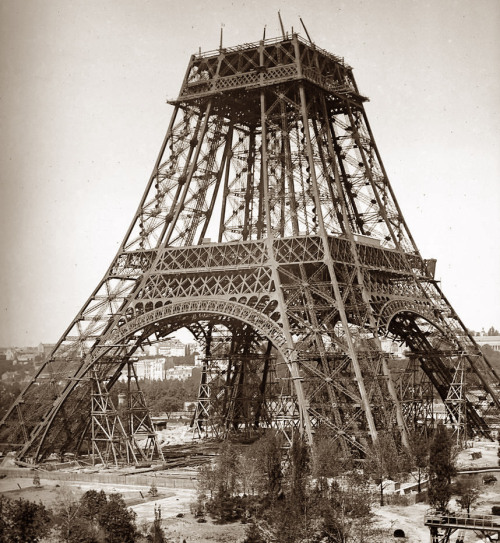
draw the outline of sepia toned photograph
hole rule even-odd
[[[0,540],[5,542],[76,543],[384,543],[388,542],[477,543],[500,538],[500,248],[500,4],[495,0],[383,0],[262,2],[143,0],[0,0],[1,244],[0,293]]]

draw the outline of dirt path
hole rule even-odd
[[[373,508],[375,515],[375,522],[377,526],[386,530],[388,535],[392,535],[396,529],[402,529],[406,535],[405,543],[427,543],[430,539],[429,529],[424,526],[424,515],[429,506],[425,504],[417,504],[410,506],[386,506]]]

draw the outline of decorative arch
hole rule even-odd
[[[136,316],[113,329],[101,346],[118,344],[126,339],[135,332],[155,322],[195,313],[201,318],[205,315],[215,315],[231,317],[247,323],[263,336],[270,340],[286,359],[286,341],[281,327],[274,321],[262,313],[252,308],[233,301],[210,298],[198,298],[196,299],[179,301],[164,305]],[[92,354],[92,362],[96,362],[104,353],[93,353]]]
[[[392,321],[399,313],[411,313],[426,320],[441,333],[445,336],[445,331],[439,321],[439,315],[436,313],[437,309],[424,302],[414,301],[410,302],[406,300],[391,300],[382,307],[378,321],[378,327],[388,333]]]
[[[190,300],[175,301],[134,316],[125,322],[112,328],[99,345],[102,348],[96,349],[87,354],[85,363],[81,366],[73,382],[69,385],[61,396],[59,404],[47,420],[35,453],[37,459],[54,421],[63,405],[73,392],[79,379],[83,378],[102,357],[106,355],[109,350],[125,342],[136,332],[156,322],[168,320],[196,313],[196,320],[214,316],[221,316],[237,319],[251,326],[261,335],[270,341],[283,357],[294,380],[295,387],[299,398],[303,397],[293,350],[287,348],[286,341],[281,327],[276,322],[257,310],[234,301],[209,298],[198,298]],[[301,407],[305,410],[305,401]],[[303,417],[307,415],[303,410]]]
[[[261,336],[270,342],[282,356],[287,366],[291,376],[297,397],[297,401],[304,427],[298,430],[305,430],[308,440],[312,443],[311,426],[298,366],[296,349],[288,345],[282,327],[274,320],[263,313],[233,300],[225,300],[210,298],[198,298],[189,300],[175,301],[134,316],[127,321],[115,326],[100,344],[101,349],[90,353],[90,360],[86,372],[107,353],[106,345],[110,349],[125,342],[136,332],[144,329],[157,322],[167,321],[185,316],[194,315],[193,321],[208,319],[212,317],[227,317],[248,324]],[[185,320],[180,327],[187,325],[189,321]]]

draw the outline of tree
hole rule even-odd
[[[110,494],[106,504],[99,514],[98,521],[100,525],[106,532],[106,543],[134,543],[137,531],[135,524],[136,515],[134,511],[127,508],[121,494]]]
[[[66,487],[62,487],[57,498],[54,511],[56,524],[59,528],[60,539],[66,543],[100,543],[105,538],[105,531],[99,523],[99,516],[101,512],[107,505],[107,499],[104,491],[89,490],[78,500],[70,488]]]
[[[153,523],[151,527],[150,532],[148,539],[151,543],[166,543],[165,534],[161,526],[161,506],[156,506],[155,504],[154,513],[155,517]]]
[[[440,423],[436,429],[435,434],[430,444],[429,457],[429,482],[428,493],[429,503],[441,511],[446,511],[448,503],[452,494],[452,478],[456,473],[454,462],[451,437],[445,427]]]
[[[283,471],[282,468],[282,438],[273,432],[270,432],[258,441],[261,449],[261,459],[264,472],[263,483],[264,481],[264,492],[274,501],[279,497],[282,492]]]
[[[107,497],[104,491],[88,490],[78,501],[70,489],[62,488],[55,505],[55,522],[59,529],[59,540],[68,543],[127,543],[135,543],[137,532],[135,522],[135,513],[127,508],[121,494],[112,494]]]
[[[380,505],[384,506],[384,497],[383,493],[384,483],[384,478],[394,479],[405,467],[403,459],[407,460],[405,455],[398,453],[393,436],[388,432],[380,432],[377,439],[372,445],[365,460],[365,471],[375,479],[378,485],[380,482]]]
[[[200,467],[198,471],[198,478],[197,476],[199,494],[205,495],[208,491],[210,499],[212,499],[217,489],[217,468],[215,464],[209,463],[211,464],[206,464]]]
[[[152,497],[157,497],[159,493],[155,482],[153,479],[153,483],[152,481],[149,491],[148,489],[148,494]]]
[[[295,432],[292,437],[292,444],[288,454],[288,466],[286,470],[287,475],[283,482],[283,493],[278,494],[271,503],[266,517],[271,526],[271,530],[276,540],[285,543],[294,543],[298,541],[304,541],[308,538],[314,509],[310,512],[310,496],[309,487],[310,461],[309,448],[303,436]]]
[[[255,514],[254,508],[264,509],[276,502],[283,493],[282,484],[283,474],[281,465],[282,461],[281,440],[274,432],[270,432],[244,450],[226,442],[220,447],[218,458],[211,464],[205,465],[199,468],[197,513],[201,515],[204,509],[219,522],[226,522],[241,517],[246,511],[249,516]],[[248,493],[252,495],[250,499]]]
[[[42,503],[37,504],[21,498],[17,500],[9,500],[0,494],[0,534],[2,543],[37,543],[50,532],[52,520],[50,513]]]
[[[330,481],[326,480],[314,487],[309,486],[306,491],[308,511],[307,519],[304,515],[302,525],[298,523],[295,518],[285,517],[281,525],[273,525],[273,534],[278,542],[284,540],[303,543],[303,541],[329,543],[367,542],[374,543],[378,541],[375,536],[376,531],[372,524],[372,514],[370,506],[371,499],[366,480],[355,471],[351,471]],[[288,539],[282,539],[280,530],[284,530]]]
[[[168,396],[163,396],[157,400],[152,408],[152,412],[158,414],[165,413],[169,419],[171,413],[176,411],[180,411],[183,407],[183,403],[181,399],[176,397]]]
[[[373,515],[371,509],[371,499],[366,479],[359,475],[355,470],[345,474],[341,485],[335,481],[331,484],[322,528],[327,537],[326,541],[347,543],[353,541],[368,542],[375,543],[375,532],[372,521]]]
[[[237,509],[239,484],[240,480],[239,473],[239,453],[235,446],[229,442],[224,442],[219,449],[219,454],[213,466],[202,469],[200,475],[200,491],[210,490],[210,498],[207,504],[207,510],[219,523],[228,522],[234,520],[239,516],[233,512]],[[204,500],[204,496],[200,493],[199,498],[200,502]]]
[[[418,432],[415,432],[410,435],[410,452],[412,464],[417,469],[418,492],[421,493],[421,475],[427,470],[429,463],[429,449],[430,443],[428,437]]]
[[[85,531],[78,521],[83,520],[81,516],[81,507],[70,488],[62,486],[59,490],[57,498],[54,505],[54,519],[56,524],[59,528],[60,536],[61,540],[68,543],[75,541],[75,534],[77,529],[79,533]]]
[[[261,464],[261,459],[256,453],[256,449],[251,446],[239,456],[239,470],[241,486],[241,490],[244,495],[248,495],[255,496],[262,484],[263,472]]]
[[[461,508],[467,510],[468,518],[470,515],[470,509],[477,500],[480,494],[480,485],[477,477],[466,477],[458,480],[455,486],[455,492],[458,496],[457,501]]]
[[[239,465],[240,471],[240,477],[244,492],[246,493],[250,490],[252,495],[256,493],[262,496],[268,496],[273,502],[282,492],[283,473],[282,466],[282,438],[275,432],[269,431],[245,450],[240,457]]]
[[[1,382],[0,380],[0,418],[1,420],[14,401],[21,392],[21,385],[17,382],[11,383]],[[10,360],[8,363],[11,364]]]
[[[308,445],[298,434],[293,436],[292,445],[288,452],[287,477],[283,476],[282,441],[277,433],[269,432],[243,451],[228,443],[221,447],[219,456],[213,464],[204,466],[200,469],[199,484],[200,492],[210,493],[210,498],[206,502],[206,510],[219,522],[229,522],[239,519],[245,513],[253,518],[246,534],[246,543],[263,543],[268,540],[283,543],[355,543],[380,541],[371,520],[372,516],[370,506],[371,496],[365,479],[355,469],[345,475],[341,480],[338,471],[336,480],[330,482],[327,473],[334,458],[327,454],[327,447],[314,460],[314,474],[321,473],[321,484],[312,485],[312,462]],[[252,496],[246,495],[247,489],[251,490]],[[200,500],[206,500],[206,495],[200,495]],[[319,457],[327,465],[320,465]],[[243,489],[245,496],[239,495]]]
[[[494,370],[498,373],[500,373],[500,351],[496,351],[489,345],[487,344],[480,347],[481,351],[485,357],[492,366]]]
[[[262,537],[261,532],[258,527],[253,520],[248,526],[245,534],[245,538],[243,543],[266,543],[266,540]]]
[[[307,443],[302,435],[294,434],[292,442],[292,446],[290,452],[290,501],[299,514],[304,514],[306,510],[307,479],[310,471],[310,461],[308,447]]]
[[[337,441],[333,438],[329,429],[321,427],[315,432],[311,460],[311,473],[314,479],[321,480],[338,476],[349,469],[352,463],[350,458],[346,458]]]
[[[92,489],[86,492],[80,499],[80,504],[82,508],[82,515],[86,518],[94,522],[98,522],[101,511],[106,507],[107,503],[107,499],[106,494],[103,490],[97,491]]]
[[[226,441],[221,445],[217,462],[217,478],[218,492],[223,493],[227,493],[231,496],[237,491],[239,484],[239,458],[238,451],[234,445],[228,441]]]
[[[152,413],[160,413],[164,412],[169,413],[173,411],[181,409],[185,401],[195,401],[197,397],[199,385],[199,377],[193,374],[193,376],[183,381],[175,379],[171,380],[156,381],[152,380],[140,380],[139,384],[144,396],[147,405]],[[117,382],[112,391],[113,400],[117,399],[117,394],[121,391],[126,391],[126,384]]]

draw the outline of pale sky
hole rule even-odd
[[[446,295],[466,325],[475,330],[500,325],[500,6],[499,0],[309,0],[305,1],[183,0],[0,0],[0,120],[2,139],[0,147],[0,242],[2,262],[0,269],[0,346],[24,346],[57,341],[106,271],[132,219],[153,166],[172,112],[165,100],[177,96],[191,53],[218,48],[220,25],[224,23],[224,46],[259,41],[267,24],[266,38],[280,36],[279,9],[286,29],[302,31],[298,17],[302,17],[315,44],[342,57],[352,66],[360,91],[370,99],[365,108],[387,173],[410,229],[424,258],[437,257],[437,273]]]

